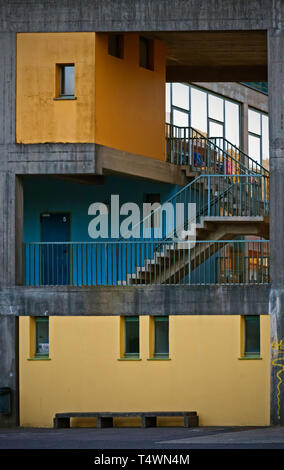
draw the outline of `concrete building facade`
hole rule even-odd
[[[121,2],[36,2],[0,2],[1,79],[1,145],[0,356],[0,386],[11,388],[11,411],[0,415],[0,425],[52,426],[54,414],[65,411],[197,411],[201,425],[257,425],[284,424],[283,389],[284,270],[283,257],[283,106],[284,8],[281,0],[219,1],[210,2],[182,1],[171,2],[128,0]],[[120,194],[122,203],[130,201],[141,207],[144,202],[195,202],[198,215],[196,246],[187,251],[162,236],[158,242],[143,236],[139,241],[120,241],[120,235],[96,242],[89,237],[90,205],[95,201],[109,208],[112,194]],[[165,83],[178,83],[207,95],[208,129],[169,122],[165,132]],[[226,121],[210,112],[210,99],[226,108],[226,102],[239,107],[238,143],[227,140]],[[238,82],[268,81],[268,96]],[[249,111],[258,113],[261,130],[249,126]],[[263,152],[267,138],[266,120],[269,112],[269,167]],[[178,112],[186,114],[186,107],[171,103]],[[250,151],[259,145],[259,159]],[[213,131],[222,128],[222,135]]]

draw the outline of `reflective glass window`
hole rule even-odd
[[[169,356],[169,317],[155,317],[154,320],[154,356],[163,358]]]
[[[184,127],[188,127],[189,125],[189,117],[188,113],[173,109],[173,124],[177,126]]]
[[[251,109],[249,109],[248,112],[248,131],[252,133],[260,135],[261,133],[261,114]]]
[[[261,162],[260,153],[260,137],[258,137],[253,135],[249,135],[249,156],[255,160],[259,163]]]
[[[189,110],[189,87],[190,86],[179,83],[173,83],[172,86],[172,102],[173,106],[176,106],[184,109]]]
[[[207,93],[192,87],[191,90],[191,126],[204,134],[207,134]]]
[[[253,316],[246,316],[245,319],[245,356],[258,355],[260,354],[260,318],[261,317],[252,315]]]
[[[212,137],[223,137],[223,125],[210,121],[209,124],[209,136]]]
[[[224,119],[224,101],[223,99],[209,93],[208,98],[208,110],[209,118],[211,118],[219,121],[223,121]]]
[[[239,116],[239,105],[230,101],[226,100],[225,101],[225,135],[226,139],[232,143],[237,146],[239,146],[240,129]]]

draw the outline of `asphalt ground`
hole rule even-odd
[[[54,429],[40,428],[0,428],[0,449],[101,449],[154,449],[158,450],[169,449],[179,449],[183,450],[190,449],[284,449],[284,427],[277,426],[273,427],[200,427],[194,428],[170,427],[148,428],[126,428],[118,427],[105,429],[87,428]]]

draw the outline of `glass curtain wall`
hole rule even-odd
[[[236,146],[240,146],[240,105],[236,102],[229,100],[200,88],[190,85],[179,83],[166,83],[166,122],[182,127],[186,127],[191,126],[207,137],[224,137]]]

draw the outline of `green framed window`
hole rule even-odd
[[[260,356],[260,316],[255,316],[244,316],[244,332],[245,336],[244,347],[244,357],[256,356]]]
[[[154,317],[154,358],[169,358],[169,317],[165,316],[160,317]]]
[[[49,318],[47,317],[36,317],[35,320],[35,356],[40,357],[45,356],[43,357],[48,357],[49,355]]]
[[[125,348],[124,357],[129,358],[139,358],[139,318],[140,317],[137,316],[133,317],[126,317],[125,320],[124,330],[125,338]]]

